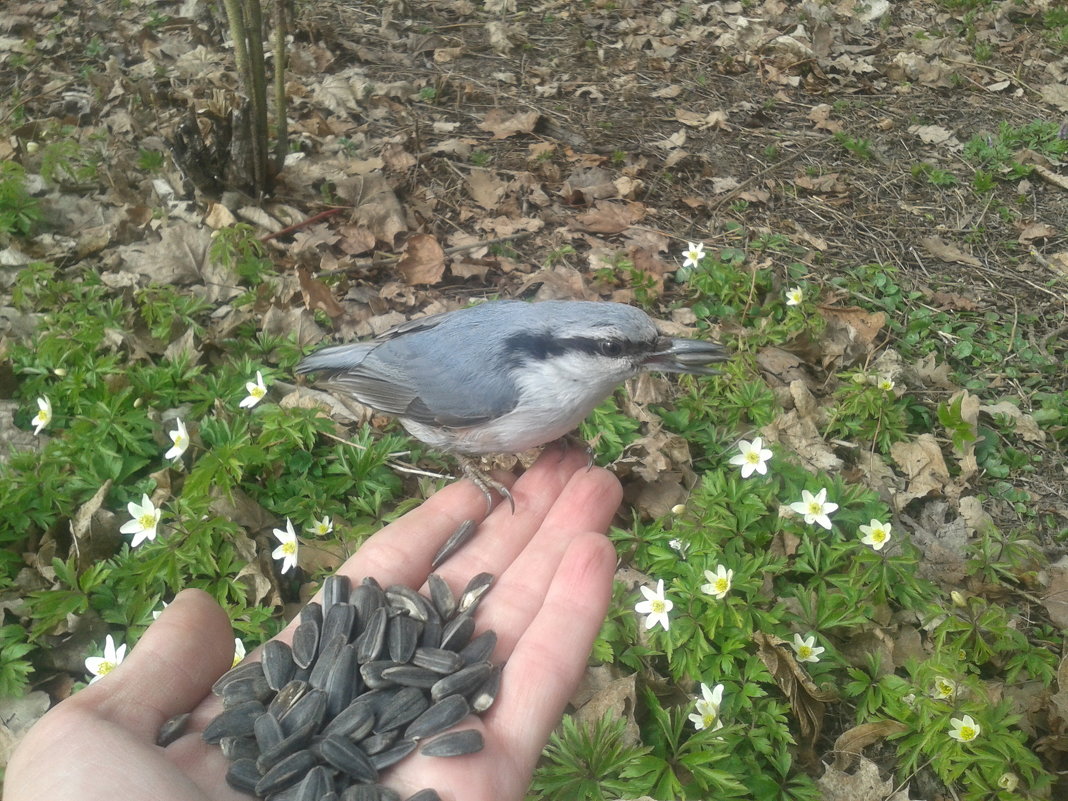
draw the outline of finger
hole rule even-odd
[[[233,633],[228,617],[211,596],[201,590],[189,589],[181,592],[148,629],[128,657],[110,674],[71,698],[72,702],[98,708],[102,716],[153,742],[160,725],[169,718],[192,709],[210,692],[211,685],[231,664],[233,652]]]
[[[575,537],[589,531],[605,532],[621,500],[622,488],[614,475],[600,468],[576,471],[561,493],[556,503],[549,509],[535,535],[500,575],[485,605],[479,609],[479,629],[492,628],[498,636],[495,660],[507,659],[517,640],[540,611],[566,551]]]
[[[573,538],[566,550],[540,607],[530,626],[518,641],[502,674],[500,696],[483,718],[492,736],[509,741],[510,750],[524,775],[529,775],[550,733],[559,722],[568,700],[581,679],[594,640],[603,622],[610,600],[616,557],[612,545],[603,535],[587,532]]]

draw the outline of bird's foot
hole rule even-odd
[[[562,436],[552,442],[552,444],[561,446],[561,460],[571,448],[583,450],[587,456],[587,471],[591,470],[595,462],[595,453],[593,445],[582,438],[575,433],[570,433]]]
[[[509,503],[512,513],[515,514],[515,503],[512,495],[508,488],[484,471],[477,465],[475,460],[467,457],[460,457],[459,460],[464,476],[471,480],[485,495],[487,503],[487,514],[491,511],[493,504],[492,491],[496,492]]]

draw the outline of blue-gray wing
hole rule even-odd
[[[440,320],[422,318],[389,331],[374,342],[328,347],[305,358],[296,369],[298,373],[321,372],[320,384],[329,389],[349,394],[362,403],[386,414],[408,418],[427,425],[458,427],[476,425],[506,413],[516,406],[517,392],[506,374],[489,363],[483,350],[486,341],[463,335],[461,330],[438,329],[429,339],[425,332],[435,327]],[[448,318],[447,314],[434,317]]]

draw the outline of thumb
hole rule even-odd
[[[97,714],[153,741],[161,724],[173,716],[194,709],[210,691],[211,685],[231,665],[233,657],[233,632],[227,615],[209,594],[197,589],[183,590],[146,631],[128,657],[108,675],[69,699],[96,707]]]

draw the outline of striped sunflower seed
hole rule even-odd
[[[437,735],[452,727],[469,714],[470,708],[466,699],[460,695],[450,695],[431,706],[411,723],[403,733],[406,738],[417,740]]]
[[[156,744],[161,747],[165,747],[178,739],[184,734],[192,713],[183,713],[173,717],[168,720],[161,726],[157,735]]]
[[[390,658],[395,661],[402,663],[410,661],[415,650],[424,624],[406,614],[399,614],[388,620],[387,633],[387,647]]]
[[[385,606],[379,606],[372,611],[365,626],[356,640],[357,658],[361,665],[376,660],[382,651],[384,643],[388,614]]]
[[[481,714],[488,710],[495,700],[499,691],[500,686],[502,665],[495,665],[489,675],[480,687],[474,693],[471,697],[471,708],[477,714]]]
[[[254,788],[255,794],[262,797],[286,788],[302,780],[305,776],[316,764],[316,757],[308,750],[303,750],[287,756],[263,775],[257,782]]]
[[[337,736],[323,738],[318,744],[318,751],[320,756],[330,765],[356,780],[364,782],[374,782],[378,780],[378,770],[372,763],[370,758],[361,748],[348,738]]]
[[[291,654],[296,667],[303,668],[309,668],[315,661],[318,654],[321,624],[312,617],[300,623],[293,634]]]
[[[418,791],[414,794],[408,797],[405,801],[441,801],[441,798],[437,791],[432,788],[425,788]]]
[[[241,703],[222,712],[206,726],[202,734],[203,741],[210,744],[218,744],[223,737],[244,737],[252,734],[255,719],[265,711],[263,704],[258,701],[250,700]]]
[[[489,676],[493,669],[492,665],[488,662],[477,662],[450,675],[441,677],[431,688],[431,697],[434,702],[439,701],[449,695],[458,694],[467,697],[479,689]]]
[[[377,721],[373,728],[376,733],[386,732],[406,725],[417,718],[427,710],[430,705],[422,689],[414,687],[402,687],[377,717]]]
[[[492,630],[487,630],[470,640],[459,652],[465,664],[469,665],[490,659],[497,644],[497,634]]]
[[[445,675],[453,673],[463,667],[464,661],[460,654],[455,651],[441,648],[417,648],[410,662],[416,666],[427,669],[437,674]]]
[[[415,750],[416,744],[414,740],[403,739],[398,741],[390,747],[375,754],[370,756],[372,763],[379,771],[384,770],[407,756]]]
[[[264,644],[261,656],[262,671],[269,687],[276,692],[292,680],[296,667],[293,657],[291,646],[277,639],[273,639]]]
[[[435,555],[431,562],[432,568],[436,569],[471,538],[477,529],[477,521],[468,519],[462,522]]]
[[[241,792],[254,793],[257,783],[261,780],[261,775],[256,767],[255,760],[247,758],[240,758],[230,763],[226,775],[226,780],[230,787]]]
[[[432,602],[439,615],[443,619],[450,619],[456,610],[456,599],[448,583],[438,573],[431,573],[428,577],[427,582]]]
[[[478,574],[471,579],[461,594],[456,609],[461,613],[473,612],[493,583],[494,578],[492,574],[484,572]]]
[[[333,638],[338,635],[342,635],[346,643],[350,641],[356,618],[356,610],[354,606],[346,602],[335,603],[325,612],[322,630],[320,638],[320,649]]]
[[[255,675],[262,675],[262,666],[257,662],[242,661],[243,662],[227,671],[213,684],[212,689],[213,694],[221,696],[226,686],[233,682],[243,680]]]
[[[442,757],[453,757],[478,752],[483,748],[484,742],[481,732],[476,729],[467,729],[458,731],[445,733],[430,741],[422,746],[420,753],[427,756]]]
[[[468,644],[474,631],[475,621],[471,614],[463,613],[456,616],[443,627],[440,647],[456,651],[460,650]]]

